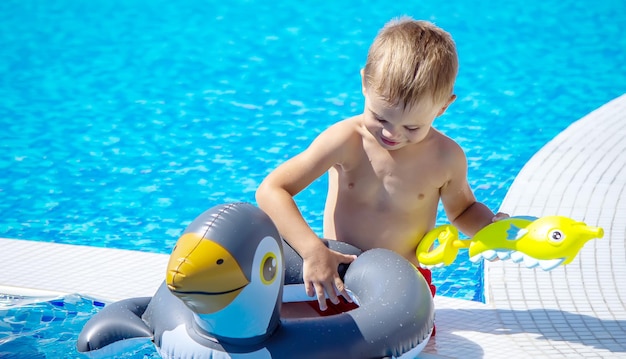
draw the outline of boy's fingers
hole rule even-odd
[[[306,281],[305,284],[305,289],[307,296],[311,297],[315,295],[315,293],[313,285],[311,282]]]
[[[339,303],[339,299],[338,299],[336,290],[335,289],[334,283],[330,282],[325,288],[328,299],[334,304],[338,304]]]
[[[492,222],[495,222],[500,220],[505,219],[510,217],[507,213],[499,212],[492,218]]]
[[[346,287],[342,280],[338,277],[336,277],[335,280],[335,287],[340,295],[344,297],[348,302],[352,303],[352,299],[348,292]]]
[[[325,311],[327,308],[326,302],[326,298],[323,286],[321,284],[315,287],[318,301],[319,305],[321,311]]]

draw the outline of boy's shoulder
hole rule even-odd
[[[435,141],[440,145],[452,148],[456,148],[461,149],[461,146],[456,141],[439,130],[433,127],[431,130],[433,132]]]
[[[360,124],[359,115],[351,118],[345,119],[335,123],[321,132],[315,139],[313,148],[317,150],[323,149],[323,151],[334,150],[339,149],[343,151],[347,149],[353,148],[361,143],[362,130]]]
[[[440,131],[434,128],[430,129],[433,133],[433,141],[438,153],[443,156],[447,158],[455,158],[465,160],[465,154],[460,144],[450,137],[446,135]]]
[[[362,115],[357,115],[352,117],[344,119],[335,123],[332,127],[336,126],[337,127],[347,130],[351,129],[354,130],[358,129],[361,125],[362,121]]]
[[[355,136],[360,134],[362,130],[361,121],[361,116],[359,115],[349,118],[345,119],[335,123],[326,129],[324,132],[334,136],[339,136],[346,137]]]

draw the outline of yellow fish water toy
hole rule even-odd
[[[529,268],[539,267],[547,271],[554,269],[558,266],[570,263],[587,241],[596,238],[602,238],[604,234],[603,228],[588,226],[582,222],[561,216],[548,216],[539,218],[524,216],[518,216],[505,219],[492,223],[479,231],[472,239],[464,240],[459,239],[458,230],[451,225],[443,225],[435,228],[426,234],[418,246],[416,251],[417,259],[422,266],[431,267],[451,264],[455,259],[460,248],[468,248],[471,261],[475,262],[483,258],[490,260],[498,258],[502,260],[511,260],[516,263],[522,263]],[[437,239],[438,245],[434,246]]]

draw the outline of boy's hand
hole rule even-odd
[[[333,304],[339,304],[338,295],[342,295],[348,302],[353,302],[346,290],[346,288],[338,273],[338,266],[343,263],[347,264],[352,262],[357,257],[353,255],[346,255],[329,249],[324,247],[306,258],[303,258],[303,276],[306,292],[308,296],[312,296],[316,295],[321,311],[327,310],[326,299],[326,294]]]
[[[499,212],[492,218],[492,222],[494,222],[505,219],[510,217],[510,215],[506,213],[500,212]]]
[[[510,217],[510,215],[506,213],[500,212],[498,212],[492,219],[492,223],[501,220],[505,219]],[[493,258],[495,259],[489,260],[492,262],[496,262],[500,260],[498,257]]]

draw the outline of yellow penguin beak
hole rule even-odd
[[[235,258],[223,247],[210,239],[206,239],[195,233],[187,233],[179,239],[170,257],[166,275],[166,283],[171,292],[179,298],[193,311],[200,314],[207,314],[216,312],[224,308],[231,303],[249,282]]]

